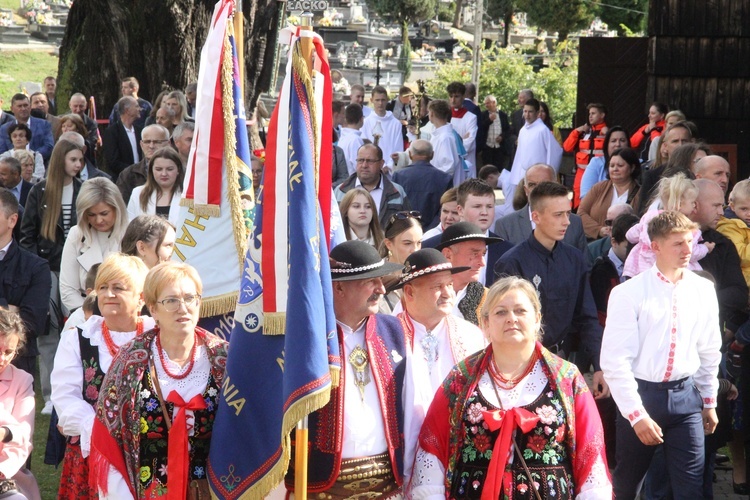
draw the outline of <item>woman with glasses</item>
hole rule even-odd
[[[149,162],[146,183],[133,189],[127,208],[128,216],[131,221],[141,214],[155,214],[169,220],[172,225],[176,225],[179,214],[181,193],[185,172],[182,162],[177,152],[172,147],[163,147],[154,153]]]
[[[423,234],[421,223],[421,214],[417,211],[401,211],[392,215],[386,225],[383,242],[380,246],[381,255],[390,262],[403,265],[407,258],[416,251],[421,249]],[[401,299],[401,290],[393,290],[384,296],[385,307],[381,307],[381,312],[390,313]],[[385,284],[387,288],[399,280],[397,275],[391,284],[389,279]]]
[[[206,477],[208,451],[219,394],[224,375],[227,343],[197,326],[201,302],[202,283],[195,269],[183,263],[165,262],[151,269],[146,279],[143,296],[157,326],[137,338],[121,351],[104,379],[92,440],[92,476],[101,494],[107,498],[186,498],[190,489],[190,498],[209,498]]]
[[[40,499],[40,495],[35,478],[25,466],[31,452],[35,413],[35,404],[32,375],[12,365],[11,361],[22,348],[26,339],[24,324],[19,314],[0,308],[0,491],[0,498],[10,500]]]
[[[97,499],[97,492],[89,488],[88,476],[91,435],[95,417],[95,405],[102,387],[104,376],[122,347],[146,330],[150,330],[155,324],[152,318],[139,315],[142,308],[141,294],[148,269],[140,258],[116,254],[108,257],[99,267],[94,287],[101,316],[93,315],[81,326],[63,332],[55,358],[52,374],[52,399],[59,421],[59,427],[67,442],[60,485],[57,499]]]

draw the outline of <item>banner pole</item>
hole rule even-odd
[[[245,54],[244,31],[244,17],[242,0],[235,0],[235,9],[233,21],[234,27],[234,33],[237,49],[239,71],[240,93],[242,97],[241,100],[244,106],[245,100],[245,81],[244,77],[245,71]]]

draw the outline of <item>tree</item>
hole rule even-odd
[[[141,82],[139,95],[151,100],[164,88],[184,89],[187,84],[197,79],[200,51],[206,36],[216,0],[163,0],[154,2],[141,0],[83,0],[74,2],[69,13],[65,35],[61,46],[58,73],[58,96],[64,109],[71,94],[76,92],[95,97],[100,116],[106,116],[120,96],[120,79],[133,75]],[[249,113],[254,108],[258,95],[269,88],[277,27],[277,9],[285,4],[272,0],[244,1],[245,95]]]
[[[558,32],[558,39],[563,42],[571,32],[585,28],[593,21],[595,14],[589,3],[585,3],[581,0],[518,0],[518,10],[526,12],[528,24],[550,32]]]
[[[628,31],[633,32],[642,32],[646,30],[647,13],[649,6],[648,0],[608,0],[603,4],[598,5],[599,16],[603,22],[607,23],[610,29],[616,29],[619,36],[625,36]]]
[[[411,69],[411,47],[408,37],[408,27],[413,23],[419,22],[434,16],[436,12],[436,0],[367,0],[368,7],[385,19],[390,20],[397,24],[401,27],[402,40],[401,41],[402,49],[398,64],[398,68],[405,72],[404,80],[407,80],[410,75]]]
[[[504,32],[501,47],[508,47],[510,40],[510,32],[514,14],[516,10],[516,0],[488,0],[487,7],[487,17],[494,19],[499,18],[503,20]]]

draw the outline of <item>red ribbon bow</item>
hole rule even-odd
[[[485,482],[482,491],[481,500],[495,500],[499,498],[502,487],[504,474],[511,448],[512,435],[515,428],[520,428],[523,433],[527,433],[531,431],[539,420],[539,416],[523,408],[514,408],[510,410],[482,411],[482,413],[489,430],[493,432],[500,428],[500,433],[494,444]]]
[[[167,396],[167,401],[173,403],[177,410],[176,415],[173,419],[172,425],[169,431],[167,472],[168,476],[167,499],[172,500],[185,500],[187,493],[189,460],[187,418],[186,410],[206,409],[206,404],[201,393],[197,395],[187,402],[174,390]]]

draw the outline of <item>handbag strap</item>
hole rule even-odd
[[[168,431],[171,430],[171,422],[162,393],[160,385],[156,372],[155,367],[155,363],[152,355],[149,356],[150,360],[149,365],[150,375],[156,392],[165,421]]]

